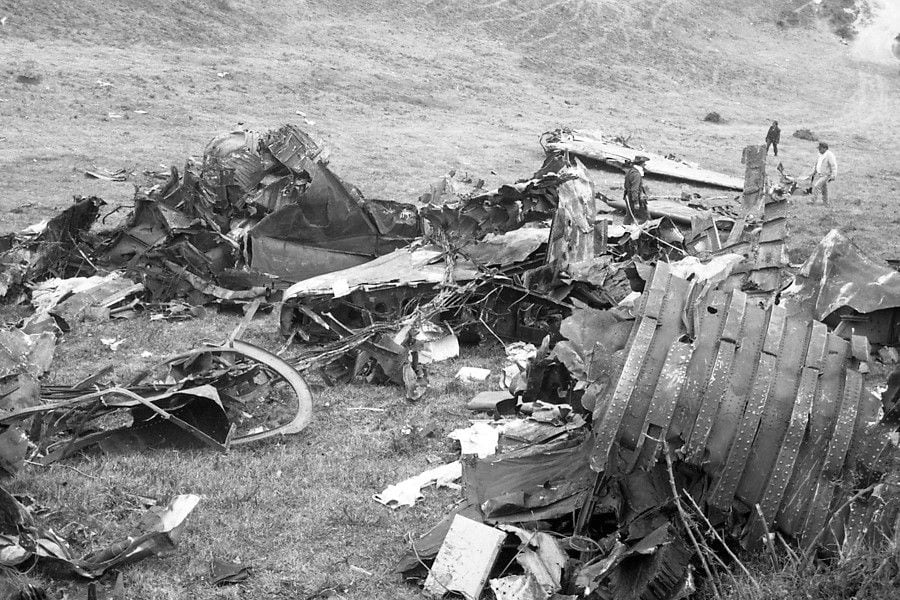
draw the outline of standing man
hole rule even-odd
[[[813,204],[820,196],[823,204],[828,204],[828,184],[834,181],[837,173],[837,162],[834,154],[829,148],[828,144],[821,141],[818,145],[819,156],[815,167],[811,177],[812,184]]]
[[[626,207],[625,224],[640,223],[646,222],[649,217],[647,206],[647,193],[643,182],[644,170],[643,165],[650,160],[646,156],[637,155],[631,162],[631,166],[625,176],[623,197]]]
[[[770,146],[774,147],[774,156],[778,157],[778,144],[780,141],[780,129],[777,121],[774,120],[767,133],[765,139],[767,150],[767,154]]]

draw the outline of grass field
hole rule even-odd
[[[158,170],[200,153],[211,136],[233,127],[269,128],[290,121],[321,135],[331,146],[334,170],[369,196],[410,202],[451,167],[498,183],[530,175],[541,162],[540,132],[563,125],[632,136],[632,142],[739,176],[741,148],[762,141],[770,119],[778,119],[784,132],[780,158],[789,173],[808,174],[815,159],[815,144],[789,135],[808,127],[832,144],[841,168],[832,206],[809,206],[802,197],[791,206],[791,258],[800,260],[831,227],[840,227],[874,257],[898,257],[900,164],[900,78],[896,64],[862,59],[823,28],[779,29],[773,22],[787,3],[776,1],[701,0],[429,2],[406,0],[313,2],[210,0],[149,0],[137,6],[125,0],[0,0],[0,120],[0,231],[13,231],[53,214],[77,194],[97,194],[112,205],[129,203],[144,170]],[[8,486],[51,508],[50,522],[79,548],[95,548],[128,531],[141,509],[129,494],[165,499],[178,492],[203,494],[176,555],[160,560],[149,560],[124,570],[128,598],[328,597],[361,598],[418,598],[389,571],[409,532],[418,533],[446,512],[458,493],[430,490],[423,505],[393,512],[370,500],[382,487],[456,455],[445,433],[467,421],[463,403],[478,389],[454,384],[448,376],[462,364],[496,364],[496,347],[470,351],[432,374],[433,392],[419,404],[407,404],[399,389],[361,385],[316,389],[314,422],[302,435],[220,456],[205,452],[86,458],[48,468],[30,467]],[[121,377],[154,360],[139,356],[146,349],[159,356],[222,337],[237,324],[237,316],[214,315],[184,324],[152,324],[144,320],[80,326],[68,334],[57,352],[51,381],[72,382],[109,363]],[[240,588],[213,589],[204,578],[212,556],[252,562],[255,576]],[[274,316],[255,319],[245,339],[272,349],[280,345]],[[135,173],[127,183],[85,180],[83,170],[123,168]],[[597,172],[600,189],[620,185],[621,175]],[[114,355],[98,339],[112,336],[128,340]],[[85,597],[83,582],[66,583],[70,598]],[[715,109],[726,123],[705,123],[702,116]],[[19,75],[38,76],[39,84],[19,83]],[[360,406],[383,408],[384,412],[348,410]],[[46,573],[30,576],[47,584]]]

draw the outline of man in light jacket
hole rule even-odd
[[[813,172],[811,177],[812,185],[812,203],[815,203],[819,197],[823,204],[828,204],[828,184],[834,181],[837,173],[837,162],[834,154],[829,148],[828,144],[824,142],[820,142],[818,146],[819,155]]]

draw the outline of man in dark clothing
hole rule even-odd
[[[631,160],[631,166],[625,176],[623,200],[624,199],[626,206],[625,224],[642,223],[647,221],[649,217],[647,206],[647,193],[643,183],[644,170],[643,165],[650,159],[640,155]]]
[[[778,144],[780,140],[780,129],[777,121],[774,120],[767,133],[765,139],[767,150],[767,154],[770,146],[774,147],[774,156],[778,157]]]

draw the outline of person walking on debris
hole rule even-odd
[[[625,177],[623,198],[626,206],[625,224],[644,223],[649,217],[647,206],[647,192],[643,182],[644,169],[643,165],[650,160],[646,157],[638,155],[631,162],[631,166],[626,173]]]
[[[812,203],[816,202],[817,198],[821,198],[823,204],[828,204],[828,184],[834,181],[837,173],[837,162],[834,154],[829,148],[828,144],[824,142],[819,142],[818,147],[819,155],[813,172],[811,176],[813,198]]]
[[[773,121],[766,135],[765,139],[767,151],[767,155],[770,146],[774,148],[774,156],[778,157],[778,144],[780,141],[780,129],[777,121]]]

